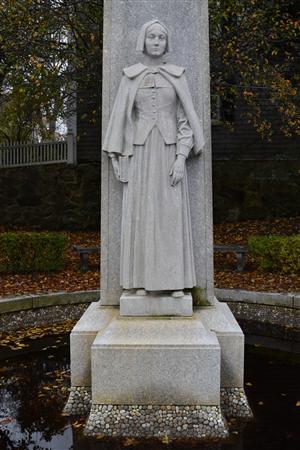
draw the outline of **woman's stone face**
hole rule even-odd
[[[159,24],[155,24],[150,27],[146,32],[145,43],[145,49],[147,54],[152,57],[158,57],[162,56],[165,52],[167,43],[167,36],[164,30]]]

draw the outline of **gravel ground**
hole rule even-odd
[[[68,320],[78,320],[89,305],[87,302],[83,304],[67,305],[55,306],[15,312],[2,314],[0,316],[0,332],[5,332],[18,330],[40,326],[62,323]]]
[[[300,310],[283,307],[279,307],[268,305],[253,304],[247,303],[232,302],[228,302],[229,307],[235,316],[237,320],[242,319],[249,321],[255,321],[260,322],[263,324],[268,323],[289,329],[300,330]]]
[[[300,310],[282,307],[271,306],[267,305],[249,304],[234,302],[228,304],[242,329],[246,337],[246,341],[250,344],[268,347],[294,353],[300,352]]]

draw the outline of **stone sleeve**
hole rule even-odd
[[[112,110],[104,139],[103,150],[105,152],[111,157],[122,155],[124,152],[124,137],[126,122],[127,100],[127,92],[126,83],[127,81],[125,75],[123,75]]]
[[[177,129],[178,127],[177,136],[177,146],[176,155],[181,154],[187,158],[191,149],[194,145],[193,132],[189,124],[188,120],[180,102],[177,111]]]

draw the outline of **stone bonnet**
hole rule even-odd
[[[138,36],[136,49],[137,51],[144,52],[145,39],[148,28],[155,24],[159,24],[167,35],[167,40],[165,53],[171,52],[170,51],[170,38],[169,33],[170,35],[168,28],[160,21],[156,19],[155,19],[144,24],[141,28]]]

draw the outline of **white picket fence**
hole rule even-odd
[[[0,144],[0,168],[8,168],[15,167],[39,165],[63,163],[72,164],[76,163],[76,148],[73,134],[68,134],[66,140],[62,141],[58,141],[37,143],[24,143]]]

